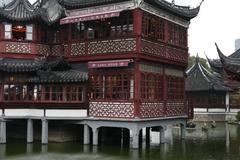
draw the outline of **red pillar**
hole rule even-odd
[[[163,95],[164,109],[164,116],[167,116],[167,104],[166,106],[167,102],[167,83],[166,70],[165,72],[166,68],[164,64],[163,69]]]
[[[135,62],[134,75],[135,75],[134,78],[134,83],[135,81],[134,86],[134,117],[138,117],[142,116],[140,114],[140,80],[141,78],[139,66],[140,65],[140,61],[138,58]]]
[[[139,53],[140,53],[141,44],[141,40],[142,26],[142,14],[143,14],[141,10],[139,9],[135,9],[133,12],[133,30],[134,34],[137,38],[136,39],[136,52]]]

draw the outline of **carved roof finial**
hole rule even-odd
[[[198,52],[195,59],[195,62],[196,64],[199,63],[199,57]]]

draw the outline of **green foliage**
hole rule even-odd
[[[192,67],[194,65],[196,58],[196,56],[189,56],[188,63],[188,69]],[[208,65],[207,60],[203,58],[199,58],[200,63],[209,71],[211,71],[210,67]]]
[[[238,112],[236,116],[236,120],[239,121],[240,121],[240,112]]]

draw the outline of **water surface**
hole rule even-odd
[[[31,144],[27,144],[23,141],[17,140],[8,140],[7,145],[0,145],[0,160],[72,160],[238,160],[240,157],[240,127],[233,125],[228,125],[223,123],[219,123],[216,128],[211,128],[206,132],[202,131],[201,128],[202,124],[198,124],[198,128],[195,130],[188,130],[186,138],[183,142],[180,138],[179,131],[177,127],[168,130],[166,134],[166,143],[159,145],[159,134],[155,132],[152,135],[150,147],[143,144],[139,150],[133,150],[126,146],[123,147],[119,144],[103,144],[99,147],[83,146],[80,142],[68,143],[49,143],[49,145],[42,145],[38,142]]]

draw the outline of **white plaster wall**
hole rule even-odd
[[[40,117],[44,116],[44,111],[40,109],[5,109],[5,116],[12,116],[16,117],[29,116]]]
[[[230,113],[236,113],[240,111],[240,109],[230,109]]]
[[[207,109],[203,108],[194,108],[194,112],[207,112]]]
[[[82,117],[87,117],[87,110],[80,109],[82,110],[46,110],[46,117],[77,117],[75,118]]]
[[[218,108],[214,109],[209,109],[208,112],[219,112],[217,113],[221,112],[219,113],[225,113],[226,111],[226,110],[222,108],[216,109]]]

